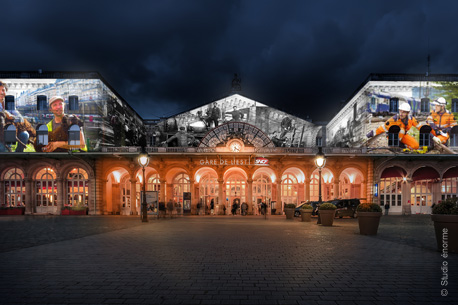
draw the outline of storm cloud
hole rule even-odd
[[[431,74],[458,73],[458,48],[456,15],[458,2],[454,1],[221,1],[56,1],[49,0],[33,1],[15,0],[11,1],[0,1],[2,12],[0,23],[2,30],[1,71],[35,70],[54,71],[98,71],[144,119],[171,115],[228,95],[234,73],[238,73],[242,80],[242,95],[304,118],[309,116],[316,121],[330,120],[340,106],[367,77],[371,73],[427,73],[427,55],[431,54]]]

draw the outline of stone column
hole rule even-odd
[[[121,209],[120,190],[120,184],[118,183],[112,183],[112,211],[113,215],[120,214]]]
[[[225,212],[222,211],[224,210],[223,207],[225,205],[225,201],[223,189],[224,185],[224,180],[222,179],[218,179],[218,187],[219,185],[218,192],[218,208],[216,209],[218,214],[221,215]]]
[[[62,208],[64,204],[64,183],[64,179],[59,177],[56,179],[57,183],[57,207],[56,214],[59,215],[60,215]]]
[[[367,197],[367,202],[377,202],[377,200],[379,199],[374,197],[373,188],[374,182],[373,161],[369,159],[368,158],[367,165],[367,173],[366,186],[367,186],[366,190],[367,194],[366,199]]]
[[[6,204],[5,193],[5,187],[4,189],[5,184],[4,181],[0,181],[0,205]]]
[[[305,180],[305,190],[304,199],[305,201],[309,201],[311,200],[310,197],[310,184],[311,180],[310,177],[307,177]]]
[[[25,202],[25,214],[31,214],[34,212],[32,195],[33,181],[33,180],[29,178],[25,178]]]
[[[411,186],[412,180],[409,178],[407,178],[406,182],[402,184],[401,190],[402,194],[402,212],[401,210],[402,215],[411,215],[412,211],[411,206],[412,205],[411,198]]]
[[[247,182],[247,188],[248,188],[246,193],[247,195],[246,202],[248,206],[248,212],[249,214],[253,214],[252,201],[252,191],[253,181],[252,179],[248,179]]]
[[[304,201],[305,201],[305,183],[298,183],[298,200],[297,204],[299,204]]]
[[[367,198],[364,200],[361,201],[363,202],[369,202],[369,196],[367,192],[367,186],[366,181],[363,180],[361,183],[361,195],[360,193],[361,198]]]
[[[279,212],[281,216],[283,214],[283,210],[281,192],[281,181],[280,181],[276,183],[277,196],[276,197],[276,206],[277,212]],[[268,210],[270,210],[269,208]]]
[[[130,180],[131,184],[131,214],[134,215],[138,215],[137,208],[137,192],[136,187],[137,181],[136,179],[132,179]],[[141,185],[141,189],[139,199],[139,207],[141,211],[142,196],[143,186],[143,184],[142,183]],[[144,184],[147,181],[143,181]]]
[[[160,183],[160,187],[159,202],[166,202],[166,189],[167,185],[166,184],[166,180],[164,179],[162,180],[161,178]]]
[[[334,190],[334,197],[332,198],[328,198],[329,201],[329,199],[340,198],[339,189],[340,180],[336,178],[334,182],[333,188]]]
[[[107,215],[108,213],[107,193],[107,186],[108,180],[104,179],[100,181],[100,185],[99,191],[101,189],[102,194],[98,194],[98,192],[96,192],[96,194],[97,198],[95,200],[99,210],[99,213],[103,215]],[[99,181],[96,180],[96,185],[98,185]],[[99,202],[101,206],[98,206]],[[95,212],[97,214],[98,214],[96,210]]]
[[[167,203],[171,198],[173,201],[173,184],[167,183],[166,184],[166,196],[164,202],[165,203]]]

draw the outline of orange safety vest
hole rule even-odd
[[[390,127],[395,126],[395,125],[400,127],[399,137],[400,139],[413,127],[417,127],[418,123],[416,119],[410,115],[408,116],[406,120],[401,120],[399,116],[395,115],[388,120],[382,125],[376,129],[376,135],[378,135],[384,132],[388,132],[390,128]]]
[[[432,110],[426,121],[427,124],[431,126],[433,130],[432,133],[436,136],[436,132],[440,130],[444,132],[449,133],[452,127],[456,126],[458,124],[457,123],[452,113],[448,113],[446,110],[444,113],[438,113]]]

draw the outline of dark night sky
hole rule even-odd
[[[339,108],[341,101],[346,100],[370,73],[425,73],[427,69],[427,54],[431,53],[431,73],[458,73],[458,1],[302,1],[214,1],[156,1],[118,0],[102,1],[0,0],[2,15],[0,19],[2,34],[0,53],[2,60],[0,70],[7,71],[33,70],[56,71],[97,70],[144,119],[170,115],[227,96],[234,73],[241,75],[244,96],[304,118],[308,116],[315,120],[329,120]]]

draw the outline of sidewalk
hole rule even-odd
[[[433,227],[429,215],[391,216],[383,217],[378,236],[372,237],[358,235],[357,219],[335,219],[335,227],[322,227],[313,222],[286,221],[284,216],[269,216],[267,220],[261,217],[221,216],[186,217],[154,220],[141,224],[139,217],[101,216],[51,217],[16,217],[0,218],[0,258],[3,263],[0,268],[0,303],[6,304],[271,304],[450,304],[458,302],[458,255],[450,255],[446,260],[436,250]],[[445,260],[448,264],[448,296],[441,297],[441,266]]]

